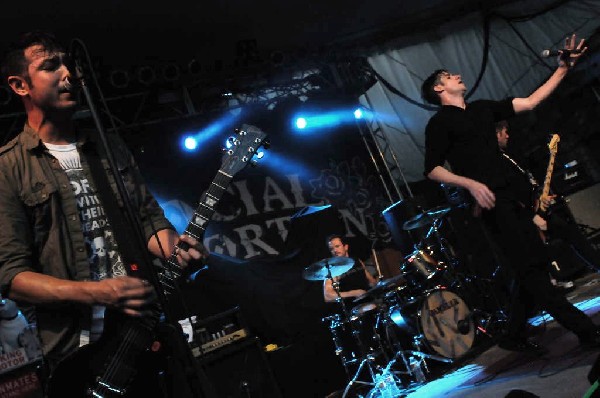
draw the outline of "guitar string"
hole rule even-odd
[[[120,374],[120,367],[119,363],[121,363],[123,358],[125,357],[124,352],[130,349],[134,342],[137,337],[138,331],[130,328],[126,333],[124,339],[123,343],[119,344],[117,351],[113,357],[108,364],[104,379],[108,385],[114,384],[113,380],[112,380],[115,374]],[[107,389],[109,387],[100,384],[101,388]]]

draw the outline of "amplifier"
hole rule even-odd
[[[201,320],[194,316],[179,321],[190,345],[193,356],[197,358],[205,356],[214,351],[240,341],[247,339],[250,335],[241,318],[239,307],[234,308]]]

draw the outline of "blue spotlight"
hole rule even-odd
[[[256,158],[258,159],[262,159],[265,155],[265,152],[263,151],[258,151],[256,154]]]
[[[357,108],[354,112],[354,117],[357,119],[361,119],[363,117],[363,113],[361,109],[359,108]]]
[[[304,129],[307,125],[307,120],[303,117],[298,117],[296,120],[295,124],[298,129]]]
[[[214,121],[208,125],[197,131],[186,134],[180,138],[180,144],[182,149],[186,152],[194,152],[199,150],[209,141],[223,132],[229,129],[233,130],[232,127],[238,121],[238,116],[226,113],[217,120]]]
[[[293,158],[288,155],[284,155],[272,149],[265,154],[264,158],[260,159],[258,163],[259,167],[264,167],[269,169],[280,175],[298,175],[301,180],[304,180],[314,178],[320,174],[312,169],[310,164],[307,164],[302,161]]]
[[[198,146],[198,142],[196,138],[192,136],[187,136],[186,138],[185,136],[183,143],[185,150],[190,151],[194,151]]]

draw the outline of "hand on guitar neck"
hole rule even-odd
[[[560,141],[560,136],[557,134],[553,134],[548,145],[550,155],[545,178],[541,193],[539,197],[534,204],[534,209],[535,215],[533,219],[534,224],[538,227],[538,231],[542,240],[547,243],[547,237],[545,233],[547,230],[546,214],[556,195],[550,195],[550,187],[551,179],[554,167],[554,163],[557,151],[558,142]]]
[[[547,219],[547,212],[553,202],[556,195],[549,195],[545,196],[542,194],[535,202],[533,211],[534,210],[535,214],[532,220],[536,226],[541,237],[542,241],[547,242],[548,238],[546,232],[547,234],[548,227],[546,217]]]

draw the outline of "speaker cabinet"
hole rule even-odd
[[[212,389],[218,398],[281,398],[281,392],[276,382],[259,340],[254,338],[232,344],[206,356],[198,358],[198,363],[203,369],[212,385]]]
[[[600,228],[600,184],[596,184],[566,197],[567,204],[575,220],[579,224],[583,224],[596,229]]]

